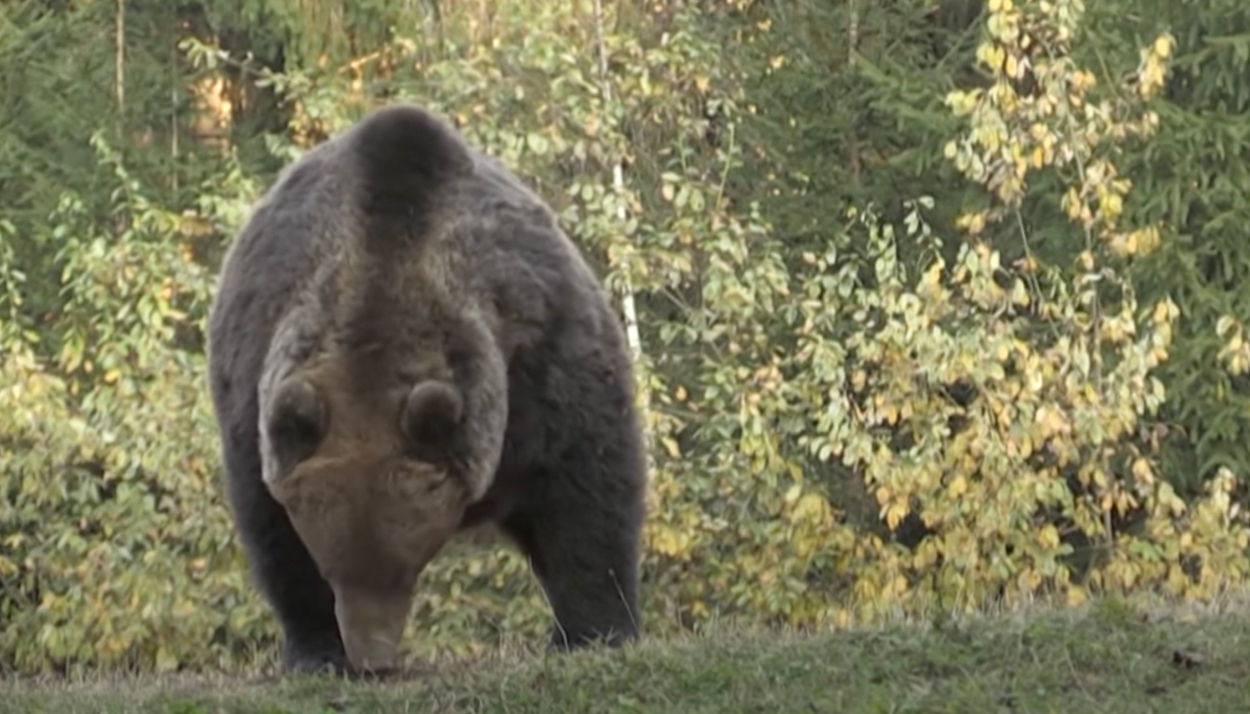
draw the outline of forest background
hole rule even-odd
[[[221,257],[252,202],[290,159],[386,102],[413,101],[436,110],[537,188],[593,262],[631,334],[653,459],[644,559],[644,627],[661,634],[728,620],[816,629],[1014,606],[1039,599],[1074,605],[1099,594],[1145,592],[1201,602],[1243,585],[1250,567],[1245,478],[1250,471],[1250,284],[1250,69],[1250,6],[1240,0],[890,0],[479,0],[9,0],[0,11],[0,500],[0,672],[129,667],[211,669],[244,667],[275,648],[277,627],[249,580],[220,491],[220,462],[205,380],[204,321]],[[418,651],[466,653],[546,631],[551,615],[522,557],[484,533],[450,545],[424,575],[408,639]]]

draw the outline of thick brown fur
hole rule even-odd
[[[290,668],[345,667],[344,645],[336,621],[332,567],[367,569],[424,539],[435,552],[450,533],[484,522],[495,522],[527,554],[555,612],[554,646],[579,646],[601,638],[616,645],[638,634],[637,563],[646,471],[629,358],[620,325],[591,271],[543,202],[497,162],[470,148],[444,122],[413,106],[384,108],[291,165],[258,204],[225,260],[209,326],[211,393],[220,431],[232,512],[257,583],[279,619],[285,638],[285,661]],[[349,543],[324,543],[348,532],[364,534]],[[303,507],[301,539],[291,515]]]

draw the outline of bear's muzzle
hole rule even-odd
[[[335,587],[335,614],[351,668],[357,672],[381,674],[397,669],[400,664],[400,646],[406,621],[413,598],[411,590],[369,590],[354,588]]]

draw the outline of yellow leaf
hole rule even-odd
[[[1062,205],[1070,219],[1075,220],[1080,217],[1082,211],[1083,205],[1079,195],[1075,188],[1070,188],[1062,200]]]
[[[1123,203],[1122,198],[1117,194],[1112,193],[1106,196],[1102,206],[1102,213],[1111,217],[1116,217],[1122,213]]]
[[[828,509],[826,499],[817,493],[808,493],[799,498],[795,510],[795,518],[818,523],[823,522],[828,514]]]
[[[1030,568],[1022,572],[1020,576],[1020,582],[1024,589],[1028,591],[1036,591],[1040,586],[1043,580],[1042,575],[1035,570]]]
[[[900,595],[906,592],[908,588],[908,583],[906,578],[902,575],[898,575],[895,579],[893,585],[894,592]]]
[[[970,235],[976,236],[984,230],[986,223],[986,217],[983,212],[975,214],[970,217],[967,229]]]
[[[1069,606],[1078,606],[1084,603],[1088,599],[1087,594],[1084,588],[1078,585],[1070,585],[1067,590],[1066,594],[1067,598],[1067,602]]]
[[[680,449],[676,441],[672,437],[661,437],[661,442],[665,448],[670,457],[674,459],[680,457]]]
[[[1048,406],[1044,406],[1038,409],[1035,419],[1041,425],[1043,438],[1049,438],[1065,431],[1067,425],[1066,420],[1063,415],[1058,409]]]
[[[838,608],[835,618],[835,622],[838,628],[846,629],[850,627],[852,622],[851,614],[849,610],[845,608]]]
[[[798,500],[802,490],[800,484],[794,484],[789,488],[784,496],[784,502],[788,505],[793,505]]]
[[[917,570],[922,570],[934,564],[938,554],[937,549],[933,546],[931,541],[923,541],[913,556],[913,567]]]
[[[1004,66],[1004,71],[1007,76],[1013,78],[1018,78],[1020,66],[1014,55],[1006,55]]]
[[[1045,153],[1043,147],[1037,145],[1034,149],[1031,155],[1031,162],[1034,168],[1041,168],[1045,162]]]
[[[1166,58],[1171,55],[1173,44],[1173,38],[1169,35],[1165,34],[1156,39],[1154,46],[1154,50],[1155,54],[1162,58]]]
[[[879,505],[884,506],[888,503],[891,498],[892,494],[891,490],[885,486],[881,486],[876,490],[876,495]]]
[[[1046,547],[1050,549],[1056,549],[1060,543],[1060,538],[1057,530],[1053,524],[1046,524],[1040,531],[1038,536],[1041,543]]]
[[[958,498],[964,494],[967,490],[968,484],[965,476],[961,474],[956,476],[950,483],[948,487],[948,491],[953,498]]]
[[[1073,74],[1072,83],[1075,89],[1082,91],[1092,88],[1096,83],[1096,77],[1091,73],[1085,70],[1079,70]]]
[[[1109,238],[1109,247],[1116,256],[1121,257],[1125,257],[1136,253],[1136,244],[1132,234],[1125,235],[1125,234],[1116,233]]]
[[[1159,245],[1161,241],[1159,230],[1156,226],[1151,226],[1137,232],[1138,240],[1138,248],[1140,253],[1147,254],[1155,250]]]
[[[861,391],[865,387],[867,376],[865,370],[859,369],[852,376],[852,386],[855,391]]]
[[[909,509],[906,502],[897,501],[888,506],[885,516],[887,525],[891,531],[896,531],[902,520],[908,513]]]
[[[888,424],[892,426],[896,424],[898,420],[899,414],[897,407],[892,404],[886,407],[885,412],[885,417]]]
[[[1136,582],[1140,574],[1140,569],[1130,563],[1125,565],[1121,571],[1121,578],[1123,586],[1127,588],[1132,588]]]

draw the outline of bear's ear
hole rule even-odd
[[[282,383],[274,396],[268,422],[269,436],[282,472],[286,473],[297,464],[313,454],[326,433],[328,417],[323,400],[310,381],[293,376]]]
[[[409,452],[414,458],[434,463],[446,464],[456,451],[453,445],[458,440],[463,412],[463,400],[458,390],[451,384],[438,380],[426,380],[415,385],[407,396],[401,417],[401,430],[406,440]]]

